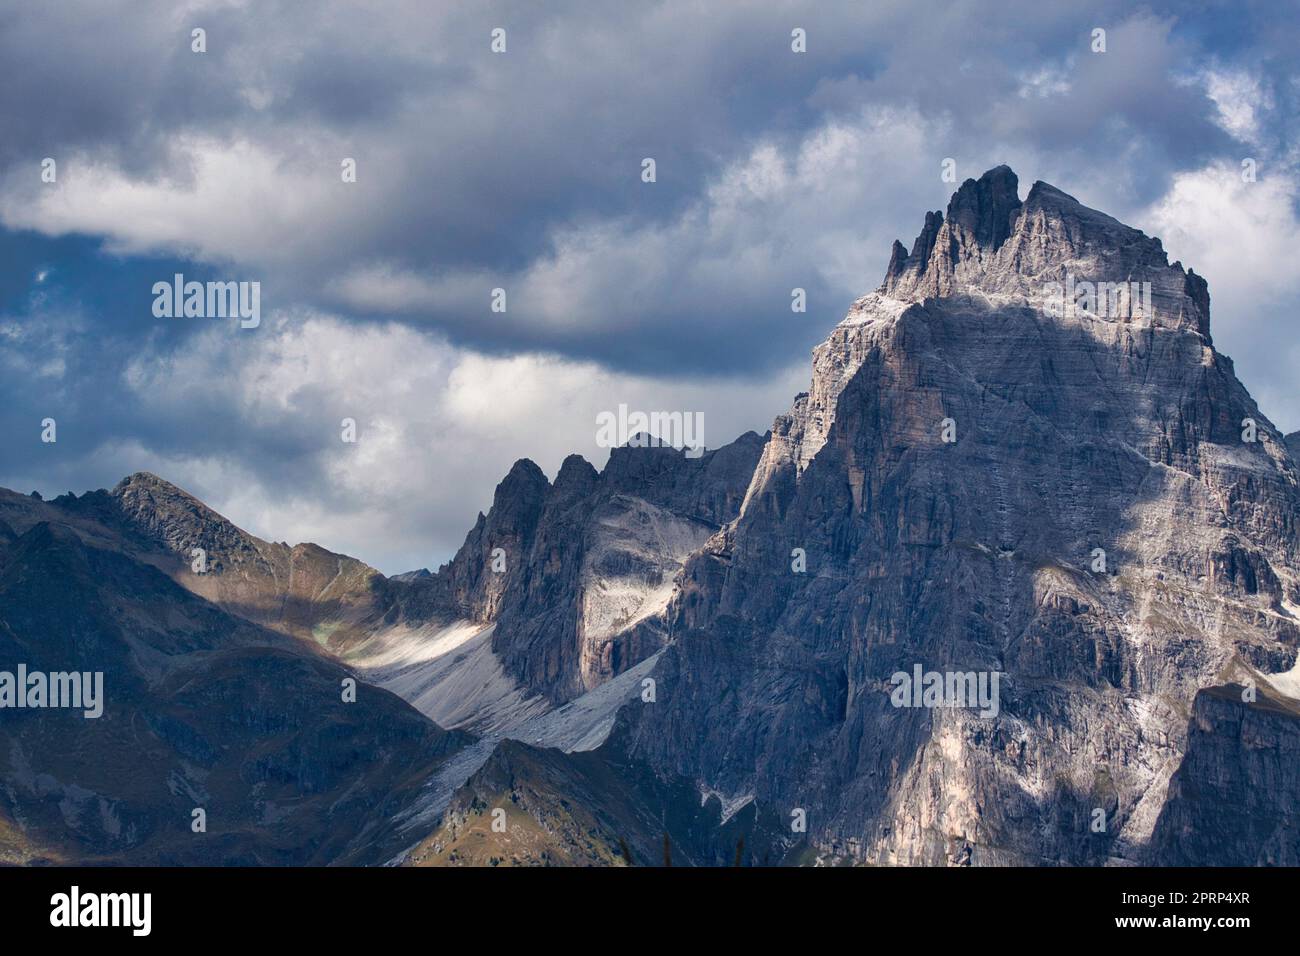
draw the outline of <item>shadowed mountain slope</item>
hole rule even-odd
[[[184,590],[154,567],[110,546],[116,535],[79,515],[63,524],[58,506],[41,505],[42,519],[0,548],[0,671],[103,673],[102,715],[87,720],[81,708],[0,710],[0,848],[10,859],[161,864],[280,864],[381,862],[401,850],[407,838],[394,830],[392,819],[419,799],[426,779],[471,739],[443,731],[389,692],[360,684],[353,703],[343,701],[347,670],[296,640],[247,622]],[[196,833],[194,810],[203,810],[205,830]],[[6,492],[5,510],[20,510]]]

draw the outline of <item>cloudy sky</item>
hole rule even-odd
[[[893,238],[911,244],[926,210],[943,208],[953,187],[940,179],[942,159],[955,158],[959,180],[1007,162],[1027,187],[1041,178],[1151,234],[1210,282],[1215,340],[1275,424],[1300,429],[1297,68],[1300,18],[1280,18],[1273,3],[998,2],[473,2],[0,2],[0,485],[47,495],[111,486],[130,471],[151,470],[195,493],[251,532],[276,540],[312,540],[394,572],[446,560],[515,458],[532,457],[551,475],[573,450],[603,466],[595,415],[618,407],[703,411],[708,446],[766,427],[807,384],[809,354],[856,297],[879,285]],[[262,322],[154,317],[152,285],[180,272],[188,279],[260,281]],[[791,288],[807,289],[807,313],[790,311]],[[355,445],[339,439],[345,417],[359,423]],[[45,417],[57,420],[57,443],[40,441]],[[491,311],[492,289],[506,289],[506,312]],[[791,51],[793,29],[805,30],[807,53]],[[645,157],[656,160],[656,183],[641,181]],[[1106,53],[1091,52],[1095,28],[1106,30]],[[1256,160],[1258,180],[1242,182],[1244,158]],[[493,29],[505,29],[505,53],[491,51]],[[356,182],[343,182],[343,159],[356,160]],[[55,159],[56,181],[42,181],[43,159]],[[206,52],[192,51],[194,28],[205,30]]]

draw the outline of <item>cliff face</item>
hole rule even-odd
[[[1295,770],[1300,760],[1300,710],[1296,700],[1256,686],[1253,700],[1247,700],[1253,681],[1199,691],[1193,705],[1184,760],[1170,781],[1167,801],[1160,815],[1145,862],[1155,865],[1196,866],[1300,866],[1300,777]]]
[[[1081,204],[1071,196],[1044,182],[1035,182],[1023,204],[1017,196],[1018,177],[1003,165],[963,184],[953,196],[946,215],[931,212],[909,255],[897,241],[880,292],[893,299],[910,302],[975,292],[1002,301],[1026,300],[1040,308],[1053,309],[1052,299],[1070,283],[1106,283],[1105,289],[1093,288],[1086,310],[1098,317],[1120,318],[1140,325],[1195,329],[1209,342],[1209,297],[1205,280],[1175,263],[1170,264],[1159,241]],[[1131,283],[1151,283],[1149,304],[1142,290],[1126,288]]]
[[[480,517],[455,557],[434,575],[410,580],[398,603],[407,619],[459,616],[480,623],[495,622],[492,645],[507,672],[527,693],[544,695],[557,705],[595,687],[661,649],[667,637],[662,617],[683,561],[724,523],[736,516],[764,440],[751,432],[729,445],[693,459],[665,446],[615,448],[604,471],[599,473],[577,454],[566,459],[552,485],[532,461],[519,461],[497,488],[492,509]]]
[[[807,815],[809,834],[824,855],[892,863],[1088,863],[1141,859],[1185,751],[1191,704],[1231,660],[1264,676],[1291,668],[1300,636],[1296,615],[1297,472],[1284,443],[1209,340],[1205,283],[1165,259],[1158,243],[1040,183],[1019,203],[1011,171],[1000,168],[960,187],[944,219],[931,215],[910,256],[896,251],[882,290],[862,298],[815,354],[812,387],[774,425],[739,516],[687,563],[670,615],[675,642],[659,660],[660,703],[628,711],[632,753],[716,791]],[[998,676],[1000,697],[996,717],[969,707],[895,707],[892,676],[919,665],[926,671]],[[1085,282],[1151,282],[1151,308],[1114,314],[1050,302],[1067,273]]]

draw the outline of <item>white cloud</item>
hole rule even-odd
[[[1257,182],[1244,182],[1239,167],[1218,164],[1175,176],[1170,191],[1148,210],[1144,218],[1153,234],[1160,236],[1172,256],[1214,280],[1211,292],[1243,307],[1300,291],[1300,224],[1295,216],[1296,182],[1291,175],[1272,175],[1265,165]]]
[[[1071,89],[1070,75],[1075,64],[1071,63],[1065,66],[1043,66],[1020,75],[1020,84],[1017,94],[1021,99],[1058,97],[1069,93]]]
[[[311,256],[348,233],[350,186],[342,183],[339,167],[342,146],[321,141],[293,142],[294,160],[248,140],[229,142],[183,134],[174,142],[165,176],[153,171],[137,177],[114,163],[81,152],[60,161],[57,183],[43,184],[14,170],[4,182],[0,221],[10,229],[31,229],[52,236],[80,233],[105,236],[109,250],[121,254],[152,253],[179,254],[211,263],[237,263],[264,268]]]
[[[1272,100],[1257,77],[1244,70],[1234,70],[1218,68],[1205,70],[1202,75],[1206,92],[1217,108],[1217,121],[1224,130],[1243,142],[1256,144],[1260,129],[1258,112],[1272,108]]]
[[[1268,415],[1285,430],[1300,428],[1300,389],[1295,384],[1300,351],[1294,331],[1294,304],[1300,297],[1300,221],[1296,217],[1297,183],[1290,169],[1271,169],[1263,162],[1257,182],[1244,182],[1238,166],[1220,163],[1176,176],[1168,193],[1143,214],[1137,223],[1150,233],[1161,237],[1169,254],[1208,279],[1211,296],[1211,331],[1218,348],[1236,360],[1238,374]]]

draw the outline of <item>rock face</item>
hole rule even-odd
[[[897,301],[918,302],[925,298],[977,293],[997,303],[1022,301],[1050,312],[1072,278],[1079,294],[1076,311],[1144,326],[1196,329],[1209,344],[1209,297],[1204,279],[1169,262],[1160,242],[1080,204],[1071,196],[1042,181],[1034,183],[1023,205],[1017,197],[1017,176],[1002,165],[973,180],[967,180],[953,196],[945,216],[930,212],[910,254],[897,242],[880,293]],[[1150,302],[1128,286],[1133,283],[1150,283]],[[1090,294],[1079,284],[1093,284]]]
[[[1297,469],[1283,441],[1210,342],[1207,286],[1164,256],[1159,243],[1039,182],[1021,204],[1011,171],[1002,166],[959,188],[945,216],[929,215],[910,255],[897,246],[882,288],[858,301],[814,356],[812,387],[775,423],[738,517],[688,561],[670,614],[672,644],[658,661],[659,703],[625,710],[630,754],[712,791],[807,816],[809,837],[822,855],[876,863],[1087,864],[1146,859],[1169,782],[1188,750],[1188,711],[1230,662],[1262,678],[1292,667],[1300,637],[1296,573]],[[895,707],[893,674],[922,670],[999,678],[997,716],[969,707]],[[1150,309],[1061,308],[1054,292],[1071,278],[1092,283],[1151,283]],[[1230,855],[1251,863],[1262,850],[1244,839]]]
[[[737,512],[764,440],[752,434],[696,460],[657,446],[618,449],[602,474],[574,455],[550,484],[533,462],[517,462],[455,559],[436,574],[418,571],[389,580],[357,560],[311,544],[272,543],[247,533],[184,491],[147,472],[132,475],[111,490],[64,496],[50,503],[0,490],[0,671],[24,661],[30,668],[64,669],[77,662],[104,672],[113,692],[101,721],[28,714],[0,725],[0,861],[60,860],[186,863],[384,863],[436,825],[450,794],[492,754],[497,736],[513,730],[564,749],[590,749],[604,739],[620,701],[666,640],[663,614],[682,563]],[[490,735],[483,741],[441,728],[386,691],[360,684],[356,706],[341,701],[342,680],[350,675],[379,680],[427,712],[436,711]],[[189,839],[190,810],[201,805],[213,815],[206,837]],[[552,713],[552,708],[594,687],[600,690]],[[96,753],[94,761],[65,761],[65,753]]]
[[[1248,683],[1211,688],[1198,693],[1193,704],[1185,757],[1170,783],[1167,801],[1154,831],[1148,860],[1159,865],[1196,866],[1266,865],[1295,867],[1300,864],[1300,778],[1295,770],[1300,759],[1300,708],[1295,700],[1257,686],[1254,701],[1242,701],[1252,684]]]
[[[481,515],[454,559],[431,577],[411,579],[398,601],[402,617],[414,620],[441,614],[496,625],[491,645],[509,673],[527,693],[543,695],[557,705],[597,686],[661,649],[667,637],[661,615],[673,592],[674,579],[686,558],[723,524],[736,516],[763,444],[762,437],[750,432],[731,444],[693,459],[670,447],[624,447],[615,449],[601,474],[577,454],[566,459],[552,485],[532,461],[520,460],[498,487],[489,514]]]

